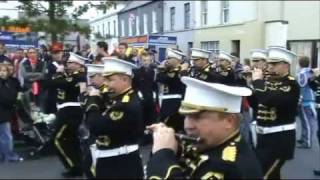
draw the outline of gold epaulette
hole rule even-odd
[[[296,79],[292,76],[288,76],[288,79],[290,80],[294,80]]]
[[[237,147],[233,145],[228,145],[230,146],[225,147],[222,153],[222,160],[227,161],[235,162],[236,161],[237,151]]]
[[[132,90],[129,91],[123,96],[122,101],[124,103],[128,103],[130,100],[130,94],[134,91]]]

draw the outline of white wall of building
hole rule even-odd
[[[230,1],[230,23],[235,24],[253,20],[257,18],[257,13],[256,8],[257,2],[253,1]]]
[[[162,35],[169,36],[176,36],[177,38],[177,44],[180,50],[187,54],[188,52],[188,42],[194,42],[194,30],[196,23],[195,15],[196,11],[195,7],[196,1],[165,1],[164,4],[164,34]],[[185,29],[185,5],[186,3],[190,3],[190,22],[189,29]],[[170,9],[171,7],[175,7],[174,28],[172,32],[171,28],[170,13]]]
[[[119,35],[118,26],[118,17],[117,13],[125,7],[125,3],[121,3],[116,5],[116,8],[112,7],[109,9],[107,11],[104,15],[102,11],[99,11],[98,16],[97,16],[93,19],[90,20],[90,26],[92,30],[92,37],[94,37],[94,34],[99,32],[99,33],[105,37],[108,34],[112,36],[111,38],[103,38],[102,40],[106,41],[108,43],[109,47],[109,53],[111,53],[114,49],[114,44],[115,46],[118,42],[118,37],[121,33],[121,31]],[[95,45],[97,41],[100,41],[97,39],[92,39],[91,45],[95,50]]]
[[[170,9],[171,7],[175,7],[175,16],[174,20],[175,22],[174,31],[180,31],[185,29],[184,26],[184,4],[189,3],[190,3],[190,26],[191,30],[194,26],[195,20],[195,9],[193,8],[196,1],[165,1],[164,4],[163,9],[164,7],[164,32],[172,31],[170,29]]]
[[[284,13],[284,19],[288,21],[289,21],[288,28],[288,40],[299,40],[316,39],[320,39],[320,1],[287,1],[289,2],[284,2],[285,6]]]
[[[229,22],[225,24],[236,24],[245,22],[257,19],[257,2],[255,1],[229,1]],[[194,11],[196,12],[194,17],[195,21],[195,26],[198,28],[205,27],[218,26],[224,24],[223,22],[222,24],[222,5],[221,1],[208,1],[207,4],[207,24],[203,26],[202,18],[203,12],[202,7],[202,3],[204,2],[198,1],[194,1],[195,3]]]

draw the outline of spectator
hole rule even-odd
[[[42,61],[48,62],[50,58],[49,59],[48,48],[45,46],[47,45],[40,45],[39,59]]]
[[[108,51],[108,44],[106,42],[100,41],[98,42],[97,43],[97,47],[96,52],[97,50],[97,56],[99,55],[103,57],[107,57],[109,56]]]
[[[137,66],[138,67],[140,67],[141,62],[141,58],[139,54],[139,50],[136,48],[132,48],[132,59],[135,63]],[[151,58],[150,61],[152,60]]]
[[[10,61],[4,61],[3,63],[5,64],[8,70],[8,80],[11,81],[18,93],[22,92],[21,91],[21,88],[20,83],[18,79],[14,77],[14,67],[12,62]],[[13,134],[15,135],[19,135],[20,131],[18,120],[17,117],[18,119],[17,113],[13,113],[11,124]]]
[[[26,60],[22,61],[20,69],[21,69],[21,75],[23,78],[23,87],[26,91],[24,93],[24,97],[27,103],[27,105],[29,105],[32,99],[33,104],[40,108],[41,111],[43,111],[43,102],[41,94],[41,80],[43,80],[45,71],[46,71],[46,62],[41,61],[38,56],[38,54],[35,48],[29,48],[28,51],[28,57]]]
[[[113,55],[120,59],[122,59],[130,62],[134,64],[136,63],[134,62],[136,61],[132,60],[132,55],[128,56],[126,53],[128,48],[128,44],[125,42],[120,42],[118,48],[118,52],[115,54]]]
[[[17,77],[18,79],[19,75],[19,66],[20,62],[24,59],[24,52],[23,52],[24,50],[20,48],[18,48],[15,53],[15,55],[13,59],[14,69],[14,77]]]
[[[316,125],[317,117],[315,106],[315,98],[313,90],[310,87],[308,83],[309,80],[312,76],[312,70],[309,66],[310,62],[309,58],[304,56],[299,59],[300,70],[297,78],[300,89],[299,114],[301,121],[301,134],[300,139],[296,141],[299,143],[298,148],[311,148],[312,142],[312,138],[314,133],[314,129]]]
[[[0,63],[2,63],[4,61],[10,61],[10,60],[6,55],[5,57],[6,49],[5,44],[2,42],[0,42]]]
[[[9,72],[8,67],[4,64],[0,64],[0,100],[1,98],[0,105],[0,154],[2,161],[12,161],[16,162],[19,161],[23,161],[23,158],[19,157],[16,153],[13,152],[13,139],[11,131],[10,122],[14,112],[14,105],[16,101],[17,97],[17,93],[18,91],[15,86],[14,82],[9,80]]]
[[[82,56],[90,60],[91,63],[95,58],[93,52],[92,53],[91,48],[89,44],[85,44],[83,47],[82,54]]]
[[[155,80],[156,77],[154,65],[152,64],[151,55],[148,53],[142,53],[141,56],[141,61],[142,65],[139,69],[135,69],[134,72],[133,84],[133,88],[137,91],[142,103],[143,109],[144,120],[145,126],[150,125],[153,123],[156,118],[156,103],[157,101],[156,96],[158,88],[156,83]]]

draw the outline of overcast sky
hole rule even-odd
[[[18,15],[17,10],[13,10],[19,5],[19,2],[17,1],[10,1],[10,0],[6,2],[0,2],[0,17],[7,16],[8,16],[11,18],[18,18]],[[84,19],[90,19],[94,18],[97,14],[95,9],[93,8],[86,13],[84,14],[79,18]],[[69,13],[73,12],[74,8],[78,6],[82,5],[89,2],[90,1],[74,1],[74,7],[70,8],[67,10]]]

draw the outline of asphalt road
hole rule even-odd
[[[61,173],[64,170],[62,165],[59,161],[57,157],[50,155],[52,156],[47,156],[36,159],[27,159],[23,162],[19,163],[4,163],[0,164],[0,178],[3,179],[58,179],[62,178]],[[320,179],[320,177],[314,176],[312,170],[317,167],[320,168],[320,155],[319,146],[314,136],[314,146],[310,149],[296,149],[295,158],[287,163],[284,167],[282,173],[283,178],[288,179]],[[150,146],[142,148],[142,156],[147,157],[150,152]],[[29,150],[21,148],[19,150],[20,153],[25,154]],[[297,133],[299,135],[299,128]],[[143,159],[146,161],[146,158]]]

